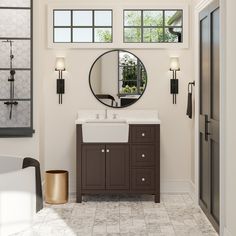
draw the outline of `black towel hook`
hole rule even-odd
[[[195,81],[191,82],[189,82],[188,85],[188,92],[191,93],[192,93],[193,87],[194,85],[195,87]]]

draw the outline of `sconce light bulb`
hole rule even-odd
[[[65,70],[65,58],[63,57],[57,57],[56,59],[56,63],[55,68],[57,71],[60,70]]]
[[[173,71],[180,70],[180,66],[179,59],[178,57],[171,57],[170,60],[170,70]]]

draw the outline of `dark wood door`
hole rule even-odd
[[[112,145],[106,145],[106,189],[109,190],[128,190],[129,188],[129,146],[125,144],[116,144]]]
[[[220,108],[219,99],[220,95],[219,80],[219,36],[219,5],[218,1],[215,1],[200,13],[200,19],[200,116],[199,118],[200,122],[199,126],[200,140],[199,158],[200,174],[199,172],[200,180],[200,205],[203,210],[217,231],[219,230],[219,174],[220,176],[219,167],[219,134]]]
[[[95,144],[87,144],[82,146],[82,189],[88,190],[91,189],[95,190],[97,189],[101,190],[105,190],[105,154],[106,156],[105,149],[105,145]]]

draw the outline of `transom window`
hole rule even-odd
[[[54,43],[112,43],[112,10],[65,10],[60,9],[53,11],[53,34],[54,32],[53,39]]]
[[[183,33],[183,10],[156,10],[150,9],[152,10],[124,10],[124,27],[123,31],[124,37],[124,43],[182,43],[183,39],[182,35]]]

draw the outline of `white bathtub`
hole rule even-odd
[[[36,174],[35,176],[36,168],[34,167],[29,167],[22,169],[23,162],[23,158],[12,157],[6,156],[0,156],[0,235],[3,236],[9,235],[20,231],[30,226],[31,223],[36,212]]]

